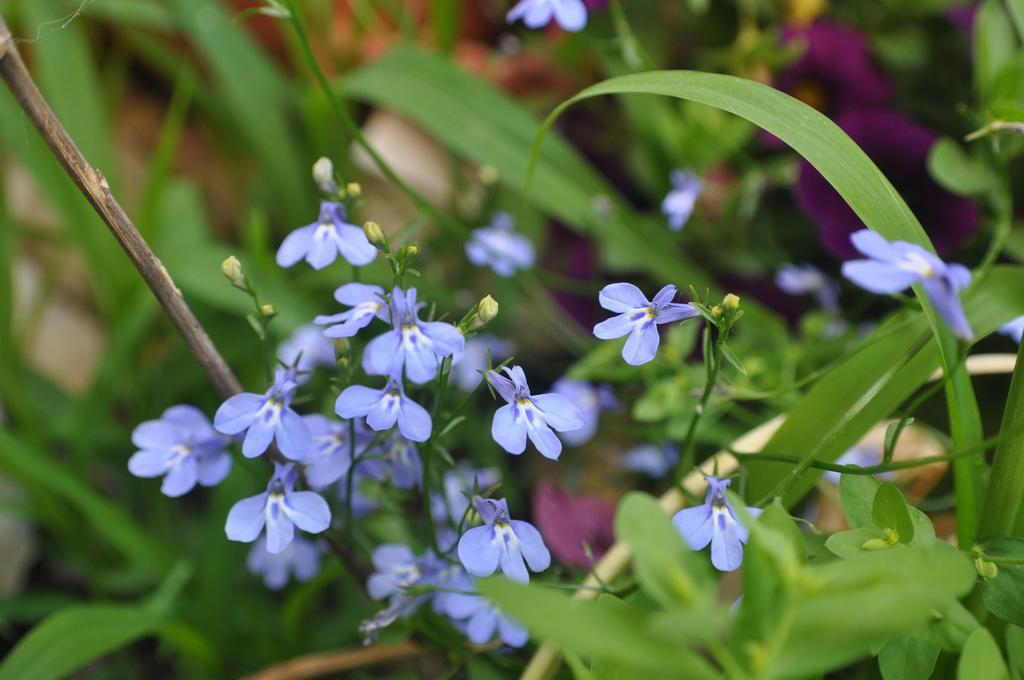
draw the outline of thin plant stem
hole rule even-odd
[[[704,342],[706,351],[712,343],[714,348],[710,353],[705,351],[705,359],[707,363],[706,380],[703,392],[688,427],[682,446],[682,451],[676,471],[676,483],[680,484],[688,471],[693,468],[695,463],[696,431],[706,409],[716,384],[722,358],[721,341],[721,336],[717,334],[712,342]],[[705,334],[711,334],[713,330],[709,327],[705,329]]]

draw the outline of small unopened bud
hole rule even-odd
[[[879,550],[887,548],[891,545],[889,542],[882,538],[873,538],[866,541],[862,544],[862,548],[866,550]]]
[[[259,307],[260,314],[265,317],[274,317],[277,313],[276,309],[273,304],[264,304]]]
[[[710,311],[712,317],[716,318],[720,318],[722,314],[722,308],[718,305],[714,305]]]
[[[739,296],[729,293],[723,299],[722,307],[727,311],[732,312],[739,308],[741,300]]]
[[[348,353],[350,346],[350,342],[348,338],[340,337],[339,338],[335,338],[333,343],[336,355],[342,357]]]
[[[482,165],[478,171],[478,176],[481,183],[488,186],[496,184],[499,179],[499,174],[496,168],[490,165]]]
[[[368,221],[364,224],[363,229],[364,233],[371,244],[379,248],[383,248],[386,243],[386,239],[380,226],[375,221]]]
[[[352,198],[357,198],[361,196],[361,185],[357,182],[350,182],[346,184],[345,191],[346,195]]]
[[[409,260],[414,259],[418,255],[419,249],[418,244],[412,244],[405,247],[405,257]]]
[[[221,270],[224,275],[232,285],[242,290],[248,290],[247,285],[240,261],[232,254],[221,263]]]
[[[339,188],[334,178],[334,174],[333,164],[331,160],[325,157],[320,157],[314,164],[312,168],[312,174],[314,181],[322,192],[329,194],[338,194]]]
[[[995,563],[987,561],[981,558],[975,559],[975,566],[980,576],[987,580],[995,579],[998,574],[998,567]]]
[[[473,327],[475,329],[482,327],[494,319],[499,314],[499,303],[490,295],[486,295],[480,302],[477,307],[476,322]]]

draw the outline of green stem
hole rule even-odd
[[[352,530],[353,502],[354,483],[356,467],[359,461],[356,452],[355,420],[349,420],[348,427],[349,450],[350,460],[349,467],[346,473],[346,493],[344,509],[345,527],[345,531],[351,535]]]
[[[1005,437],[997,447],[981,514],[977,539],[982,540],[998,535],[1021,535],[1024,530],[1024,454],[1024,433]],[[1024,427],[1024,343],[1019,350],[999,433],[1012,433]]]
[[[711,352],[707,351],[711,343],[705,341],[706,380],[703,392],[688,427],[682,446],[682,451],[676,471],[676,483],[681,484],[685,476],[694,467],[695,459],[696,431],[708,404],[715,387],[722,358],[721,343],[721,338],[718,334],[713,343],[715,349]],[[705,329],[705,334],[711,334],[713,330],[709,327]]]

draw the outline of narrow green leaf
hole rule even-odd
[[[1010,680],[1010,675],[997,644],[988,630],[984,628],[979,628],[968,638],[959,661],[957,671],[957,680]]]
[[[1024,534],[1024,429],[1024,349],[1024,342],[1019,349],[1000,428],[1001,436],[997,445],[981,514],[978,537],[982,541],[997,535]]]
[[[908,543],[914,538],[914,525],[911,519],[906,501],[897,486],[889,481],[881,485],[874,498],[872,509],[872,519],[879,529],[896,531],[899,543]]]
[[[1024,677],[1024,628],[1016,625],[1008,625],[1006,632],[1006,644],[1008,663],[1011,674],[1015,680],[1019,680]]]

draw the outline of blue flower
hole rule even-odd
[[[504,644],[516,648],[523,647],[529,639],[528,633],[524,627],[506,614],[492,601],[475,592],[475,584],[471,579],[464,577],[455,584],[455,589],[468,592],[453,592],[445,593],[442,613],[446,615],[464,631],[467,637],[472,643],[480,645],[488,643],[497,635]]]
[[[312,446],[303,460],[305,477],[310,487],[319,490],[341,479],[346,475],[351,463],[351,443],[349,439],[350,430],[348,422],[333,420],[319,414],[313,414],[302,417],[312,437]],[[362,451],[372,438],[361,420],[356,420],[355,425],[355,449],[357,454]]]
[[[266,539],[261,537],[253,546],[248,555],[246,562],[247,569],[255,575],[262,576],[265,585],[272,590],[279,590],[285,586],[292,575],[297,582],[308,582],[320,572],[320,554],[315,544],[300,537],[295,537],[280,553],[271,553],[266,547]]]
[[[838,312],[839,285],[813,265],[805,263],[800,265],[786,264],[780,267],[775,276],[775,283],[782,290],[791,295],[813,295],[822,309],[830,313]]]
[[[850,238],[854,247],[869,258],[844,262],[842,269],[843,275],[859,286],[873,293],[890,294],[899,292],[919,282],[928,297],[955,336],[968,341],[974,337],[965,315],[958,293],[971,282],[970,270],[959,264],[948,264],[918,245],[900,241],[890,242],[871,230],[863,229],[852,234]]]
[[[396,375],[392,375],[383,389],[374,389],[359,385],[354,385],[347,388],[337,398],[335,408],[336,413],[343,418],[365,417],[368,425],[375,431],[384,431],[394,426],[397,420],[399,429],[403,436],[413,441],[420,442],[426,441],[430,436],[432,428],[431,415],[421,406],[405,396],[401,379]]]
[[[232,461],[225,448],[231,440],[215,431],[203,413],[194,407],[186,405],[177,405],[167,409],[159,419],[141,423],[132,433],[132,442],[140,449],[128,460],[128,469],[134,476],[146,478],[164,476],[161,492],[168,497],[178,497],[191,491],[197,482],[204,486],[213,486],[220,483],[230,472]]]
[[[639,365],[649,362],[655,357],[660,341],[657,325],[691,318],[698,315],[698,310],[691,305],[672,302],[677,290],[674,285],[665,285],[650,302],[635,285],[627,283],[616,283],[605,286],[599,294],[599,302],[603,308],[617,313],[617,315],[595,325],[593,331],[595,336],[601,339],[612,339],[630,335],[622,349],[622,357],[629,365]]]
[[[418,317],[417,291],[414,287],[405,292],[396,287],[390,296],[390,318],[393,330],[374,339],[367,344],[363,356],[363,369],[371,375],[387,375],[398,374],[404,366],[406,375],[415,383],[423,384],[436,377],[440,361],[445,357],[451,355],[454,361],[460,358],[464,350],[465,338],[455,326],[442,322],[421,322]]]
[[[333,315],[319,315],[314,320],[315,324],[329,326],[322,331],[324,336],[331,338],[352,337],[361,329],[367,326],[375,317],[388,322],[388,306],[384,298],[384,289],[378,286],[359,283],[348,283],[335,290],[334,297],[339,303],[352,307],[347,311]]]
[[[521,0],[508,12],[506,19],[510,24],[522,18],[525,25],[532,29],[544,27],[554,19],[562,29],[571,32],[575,32],[584,28],[587,22],[587,11],[583,0]]]
[[[445,473],[442,485],[443,493],[431,495],[431,513],[436,524],[449,522],[457,526],[463,519],[470,505],[469,499],[475,493],[475,489],[486,490],[496,485],[501,480],[496,468],[486,468],[474,469],[467,461],[460,461],[455,467]]]
[[[294,331],[290,337],[278,346],[276,355],[280,362],[290,367],[294,366],[297,370],[296,382],[301,384],[308,378],[307,374],[317,367],[323,367],[332,368],[336,366],[336,354],[333,344],[324,337],[324,333],[314,325],[303,325]]]
[[[459,361],[452,366],[451,377],[455,385],[464,392],[469,392],[476,387],[482,378],[482,374],[487,368],[487,358],[489,350],[493,362],[499,362],[512,355],[513,348],[511,343],[487,334],[482,334],[471,338],[466,341],[463,355]]]
[[[551,393],[532,396],[524,373],[519,365],[502,369],[510,376],[511,380],[492,370],[487,373],[488,380],[501,397],[508,403],[496,410],[492,423],[492,438],[508,452],[517,455],[525,450],[527,435],[542,455],[553,460],[558,459],[563,446],[551,428],[560,432],[578,429],[583,426],[583,417],[579,410],[563,396]]]
[[[1024,337],[1024,316],[1020,316],[1006,324],[999,329],[999,333],[1000,333],[1014,339],[1019,345],[1022,341],[1022,337]]]
[[[704,504],[678,511],[672,518],[674,525],[693,550],[701,550],[711,543],[711,558],[713,566],[722,571],[731,571],[737,569],[743,561],[743,546],[748,538],[748,531],[734,514],[732,507],[726,496],[726,489],[730,484],[730,480],[720,480],[711,476],[704,476],[709,485]],[[752,517],[757,518],[762,511],[757,508],[746,508]]]
[[[407,617],[416,611],[420,606],[434,597],[434,593],[412,593],[408,590],[415,586],[437,585],[446,579],[451,567],[428,551],[424,556],[416,556],[409,547],[401,544],[383,544],[375,549],[371,558],[375,571],[367,580],[367,592],[373,600],[389,599],[388,606],[371,619],[360,624],[360,631],[370,643],[379,632],[399,618]]]
[[[501,277],[512,277],[519,268],[525,270],[533,267],[535,260],[535,253],[533,245],[528,238],[514,231],[514,221],[510,214],[499,212],[493,216],[491,225],[474,230],[465,248],[468,259],[475,265],[481,267],[489,267]]]
[[[322,201],[320,205],[320,216],[317,222],[294,230],[283,241],[276,255],[277,265],[287,268],[294,265],[303,258],[315,269],[322,269],[334,262],[339,253],[350,263],[357,266],[366,265],[375,258],[377,250],[367,239],[362,229],[346,222],[346,212],[343,204],[329,201]]]
[[[671,173],[670,180],[673,188],[665,197],[661,205],[661,211],[667,217],[670,229],[677,231],[681,230],[691,217],[696,203],[703,189],[703,181],[693,173],[682,170],[675,170]]]
[[[472,576],[487,577],[499,570],[512,580],[525,583],[529,581],[528,567],[535,572],[545,571],[550,564],[550,554],[540,534],[532,524],[517,520],[511,520],[505,499],[494,500],[478,497],[473,498],[473,504],[485,525],[468,529],[459,540],[457,551],[460,562]]]
[[[631,449],[625,454],[624,463],[627,470],[644,474],[655,479],[659,479],[665,476],[675,465],[679,456],[679,447],[672,442],[666,442],[660,445],[650,444],[639,445]]]
[[[264,493],[238,501],[229,512],[225,527],[228,540],[253,543],[266,528],[266,548],[271,553],[281,553],[293,539],[295,526],[304,531],[315,534],[326,530],[330,525],[331,513],[327,502],[315,492],[293,490],[298,476],[292,463],[282,464],[274,462],[275,471]]]
[[[365,476],[380,481],[390,479],[396,488],[409,489],[420,486],[422,482],[422,464],[417,448],[413,442],[396,432],[379,444],[368,450],[365,457],[360,461],[359,466]]]
[[[563,432],[560,438],[567,444],[573,446],[581,446],[590,440],[596,434],[599,421],[599,415],[602,410],[610,410],[618,407],[618,402],[611,388],[607,385],[595,386],[587,382],[574,380],[567,378],[559,378],[552,386],[553,392],[564,397],[581,412],[583,423],[580,428]]]
[[[283,454],[293,460],[301,460],[312,447],[312,440],[304,421],[290,406],[297,384],[295,369],[279,369],[275,371],[274,384],[262,395],[251,393],[241,393],[230,398],[221,405],[215,414],[214,427],[223,434],[234,435],[246,431],[242,449],[244,455],[250,458],[258,456],[265,452],[274,438]]]

